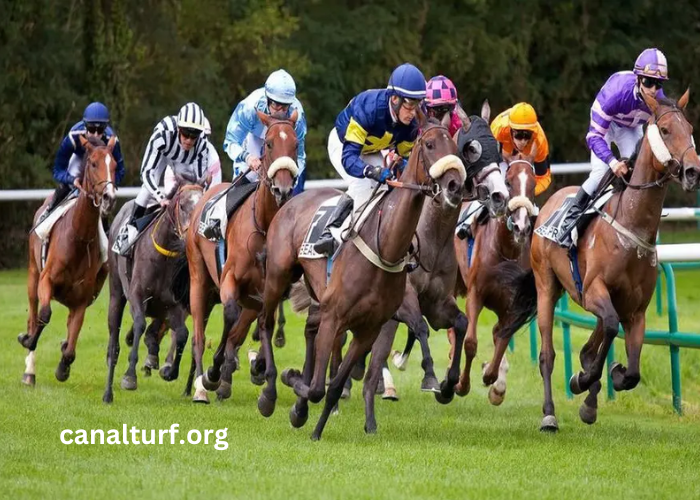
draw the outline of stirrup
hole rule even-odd
[[[466,239],[469,234],[469,227],[467,224],[463,223],[459,225],[458,225],[455,233],[457,237],[461,240],[462,240]]]
[[[138,229],[134,226],[130,224],[126,224],[120,228],[113,246],[111,250],[121,256],[128,256],[135,240],[139,233]]]
[[[205,237],[210,240],[219,240],[223,238],[220,227],[220,221],[217,219],[211,219],[208,225],[203,229],[202,234]]]
[[[335,250],[335,239],[329,231],[328,234],[322,235],[320,239],[314,244],[313,248],[315,252],[321,255],[331,256]]]

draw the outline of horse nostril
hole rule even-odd
[[[459,183],[454,180],[450,180],[447,187],[448,191],[452,194],[453,194],[459,191],[460,187],[460,183]]]

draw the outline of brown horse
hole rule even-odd
[[[227,256],[219,278],[216,262],[216,245],[198,234],[197,224],[191,224],[187,234],[187,261],[190,277],[190,304],[194,327],[193,350],[193,362],[195,370],[195,383],[194,402],[208,403],[207,390],[217,390],[224,378],[226,392],[230,390],[230,379],[235,348],[243,342],[250,326],[260,312],[263,281],[262,266],[260,256],[263,252],[267,230],[277,211],[291,196],[297,172],[296,160],[297,140],[294,127],[298,116],[295,111],[289,119],[258,113],[258,117],[267,128],[265,140],[265,151],[259,172],[260,180],[255,191],[229,219],[226,231]],[[213,305],[220,300],[224,308],[224,326],[220,344],[215,353],[213,366],[204,374],[202,362],[205,340],[205,325]],[[193,212],[193,220],[198,220],[206,202],[230,184],[226,183],[217,186],[205,194]],[[270,354],[272,348],[262,339],[263,352]],[[221,373],[226,359],[229,372]],[[266,408],[261,402],[261,412],[266,413]]]
[[[29,313],[27,332],[19,335],[18,340],[29,351],[23,381],[27,385],[35,386],[35,350],[41,334],[51,317],[51,298],[69,308],[67,340],[61,346],[62,356],[54,375],[60,381],[66,381],[70,374],[70,367],[74,360],[77,341],[87,308],[97,298],[107,276],[108,269],[102,258],[99,234],[100,215],[111,211],[116,201],[115,176],[116,162],[112,154],[117,139],[113,137],[106,146],[98,139],[86,139],[81,136],[80,141],[85,150],[82,179],[80,183],[80,194],[75,204],[55,224],[51,231],[46,261],[42,270],[42,242],[35,232],[30,233],[28,281]],[[49,200],[35,213],[35,223]]]
[[[629,364],[627,368],[617,363],[610,369],[615,390],[632,390],[640,380],[640,358],[645,328],[645,312],[653,293],[657,277],[657,259],[654,245],[664,200],[670,181],[678,182],[685,191],[698,190],[700,178],[700,162],[692,141],[692,127],[683,113],[690,95],[687,90],[677,103],[668,99],[656,100],[641,94],[652,113],[644,137],[639,145],[630,180],[625,182],[627,188],[614,194],[602,211],[602,217],[596,218],[578,239],[577,247],[582,289],[580,296],[572,276],[567,251],[548,239],[535,234],[532,243],[531,257],[532,271],[513,280],[518,295],[532,294],[536,285],[538,323],[542,339],[540,369],[544,382],[544,397],[542,430],[556,431],[558,427],[552,396],[551,377],[555,355],[552,343],[553,314],[556,302],[564,288],[577,303],[598,318],[597,327],[581,350],[580,358],[583,371],[574,375],[570,381],[571,392],[578,394],[588,390],[589,394],[580,408],[579,414],[584,423],[592,424],[597,419],[597,396],[606,356],[621,323],[625,333],[626,350]],[[564,188],[547,201],[537,220],[537,226],[545,222],[562,203],[565,196],[574,192],[575,188]]]
[[[534,201],[535,177],[533,161],[536,156],[535,147],[528,157],[519,153],[510,158],[504,158],[508,164],[506,179],[510,198],[506,218],[491,218],[483,225],[474,222],[472,226],[473,242],[471,263],[469,261],[468,241],[454,237],[454,245],[459,263],[460,277],[457,290],[466,291],[466,309],[469,325],[464,345],[466,363],[456,390],[458,395],[465,396],[470,392],[470,372],[472,363],[477,351],[477,329],[479,315],[484,306],[497,313],[498,319],[492,330],[495,349],[493,359],[485,365],[483,377],[485,385],[492,385],[489,392],[489,401],[495,405],[500,405],[505,397],[508,362],[504,355],[508,342],[498,334],[504,325],[511,323],[510,305],[513,298],[510,290],[503,287],[498,277],[498,264],[508,261],[514,262],[526,270],[530,269],[529,254],[532,231],[531,219],[535,211]],[[451,341],[455,335],[450,334]],[[453,345],[452,349],[461,347]]]
[[[185,325],[187,314],[186,301],[173,292],[173,280],[176,275],[176,257],[184,253],[186,232],[191,222],[191,213],[203,194],[203,185],[208,179],[201,179],[199,184],[192,184],[178,176],[176,185],[169,195],[171,203],[156,216],[155,220],[143,233],[141,238],[134,244],[132,257],[124,257],[110,251],[110,301],[108,322],[110,335],[107,351],[108,375],[103,401],[109,403],[113,400],[112,382],[119,355],[119,336],[124,309],[128,300],[134,324],[129,366],[123,377],[121,385],[124,390],[135,390],[137,386],[136,368],[140,338],[146,329],[146,317],[156,318],[169,324],[176,336],[174,359],[163,366],[160,372],[163,379],[170,381],[178,378],[181,358],[189,333]],[[121,227],[133,212],[133,201],[124,205],[115,218],[110,235],[110,249]],[[158,368],[157,355],[153,358],[154,339],[149,339],[149,358],[146,367]],[[156,348],[159,339],[155,338]]]
[[[426,192],[436,190],[451,198],[457,193],[461,193],[466,174],[463,164],[456,156],[456,146],[445,127],[435,123],[429,123],[417,141],[401,179],[400,187],[386,194],[369,216],[356,237],[341,247],[334,258],[332,275],[327,283],[326,259],[311,260],[299,259],[297,250],[301,245],[318,207],[326,200],[338,194],[335,190],[319,190],[301,194],[281,209],[269,231],[261,338],[268,343],[274,324],[274,311],[290,284],[303,274],[310,293],[320,304],[320,324],[315,340],[308,334],[304,376],[296,370],[286,370],[282,378],[284,383],[293,387],[299,399],[289,415],[293,425],[302,426],[308,416],[306,401],[319,402],[325,395],[325,380],[330,356],[337,338],[350,329],[354,337],[335,377],[331,380],[322,415],[312,435],[312,439],[319,439],[331,411],[339,399],[352,367],[371,347],[384,323],[390,319],[401,303],[406,283],[405,260],[419,220]],[[267,383],[261,398],[276,397],[274,359],[265,354]],[[450,399],[457,381],[459,359],[455,360],[442,387],[443,398]]]

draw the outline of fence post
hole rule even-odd
[[[565,383],[564,381],[566,395],[567,399],[573,399],[573,394],[570,389],[569,382],[573,374],[572,371],[572,356],[570,324],[562,320],[563,336],[563,341],[565,372]],[[568,295],[565,293],[560,300],[560,308],[562,312],[566,312],[568,309]]]
[[[537,333],[536,320],[532,320],[529,325],[530,343],[530,350],[531,362],[536,365],[538,363],[537,342]]]
[[[669,321],[669,333],[672,338],[678,331],[677,302],[676,295],[675,278],[673,270],[670,264],[662,262],[661,266],[664,272],[666,278],[667,292],[667,302]],[[674,410],[680,415],[682,415],[682,398],[680,368],[680,348],[672,343],[670,347],[671,374],[673,401]]]

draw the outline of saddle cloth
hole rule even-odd
[[[51,231],[54,226],[77,202],[78,196],[78,192],[74,191],[54,209],[48,217],[34,228],[34,232],[40,239],[42,243],[41,260],[41,264],[42,270],[45,265]],[[108,238],[106,234],[101,220],[98,220],[98,234],[100,253],[100,263],[106,263],[108,254]]]
[[[219,221],[222,235],[226,235],[228,221],[231,216],[247,199],[257,188],[259,181],[240,185],[225,190],[215,196],[206,203],[201,215],[198,228],[198,234],[204,237],[203,232],[211,220],[215,219]]]
[[[311,223],[299,250],[298,257],[308,259],[319,259],[326,258],[324,254],[319,254],[314,251],[313,246],[318,240],[341,197],[335,196],[324,201],[319,207],[313,217]],[[345,219],[339,228],[331,228],[331,233],[338,244],[337,249],[344,243],[343,237],[354,226],[356,233],[360,230],[365,221],[374,210],[376,206],[388,191],[384,190],[380,190],[374,198],[370,200],[366,208],[359,214],[355,211],[345,218]],[[354,222],[359,215],[359,219],[355,225]]]
[[[551,214],[549,218],[540,226],[535,229],[535,234],[550,240],[555,241],[568,212],[573,204],[575,193],[572,193],[565,198],[559,208]],[[613,195],[612,186],[602,194],[584,214],[577,225],[577,228],[571,233],[572,241],[576,244],[579,234],[583,234],[590,223],[598,214],[597,210],[601,210]]]

